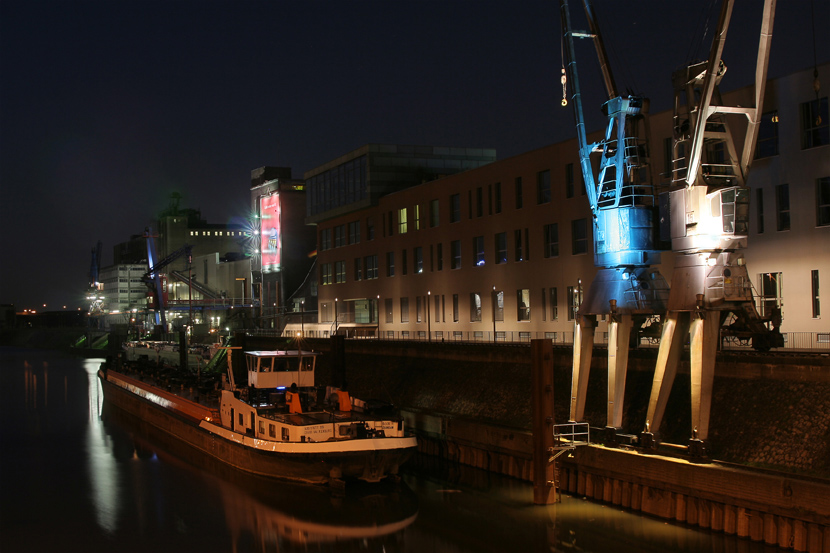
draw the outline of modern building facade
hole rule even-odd
[[[261,308],[258,314],[261,328],[276,328],[282,326],[282,319],[287,312],[299,312],[308,311],[312,316],[316,311],[317,280],[313,271],[315,260],[316,235],[313,227],[305,224],[306,210],[306,193],[304,180],[291,178],[291,168],[261,167],[252,171],[250,192],[252,211],[258,224],[258,237],[255,245],[254,268],[254,292],[261,300]]]
[[[382,195],[373,203],[364,201],[338,202],[321,197],[333,191],[332,187],[316,191],[313,205],[325,205],[329,209],[310,212],[309,221],[317,223],[320,332],[344,331],[384,337],[441,340],[526,340],[545,337],[558,341],[571,341],[574,316],[583,294],[595,275],[591,216],[581,180],[575,139]],[[830,333],[830,319],[821,316],[821,290],[830,289],[830,132],[826,93],[815,94],[811,68],[773,81],[768,85],[757,155],[749,179],[753,200],[750,239],[745,255],[750,274],[754,274],[760,310],[775,304],[783,308],[782,332],[789,336],[807,332],[814,341]],[[672,162],[666,147],[672,135],[672,113],[651,115],[651,162],[654,174],[663,175],[657,184],[667,184]],[[674,261],[672,252],[665,252],[658,270],[670,281]],[[731,104],[751,91],[743,89],[724,95]],[[830,66],[822,65],[819,74],[830,75]],[[600,321],[597,337],[602,338],[605,325]]]
[[[380,198],[393,192],[405,189],[449,175],[476,168],[496,160],[496,151],[491,149],[379,144],[368,144],[305,173],[305,178],[308,194],[307,223],[314,224],[355,210],[376,206]]]
[[[145,309],[147,304],[147,287],[142,280],[143,275],[147,272],[147,264],[122,263],[109,266],[101,269],[99,281],[99,298],[101,298],[103,309],[107,312],[129,312],[134,309]]]

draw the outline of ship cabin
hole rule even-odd
[[[248,386],[259,389],[287,389],[295,385],[301,388],[311,387],[315,386],[315,369],[318,352],[299,350],[274,350],[270,351],[246,351],[245,356],[247,368]]]

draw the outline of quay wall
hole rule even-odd
[[[580,447],[557,462],[559,487],[564,491],[645,514],[742,537],[796,551],[830,553],[830,357],[780,357],[749,354],[721,354],[716,368],[710,437],[712,458],[737,464],[696,464],[680,459],[600,446]],[[420,451],[442,459],[532,481],[531,374],[529,345],[462,345],[350,341],[346,343],[346,382],[354,395],[389,400],[402,407],[408,427],[418,430]],[[644,349],[632,353],[627,381],[623,431],[636,434],[643,429],[656,352]],[[691,416],[688,361],[680,367],[660,434],[666,442],[686,445],[689,437]],[[593,427],[605,427],[606,356],[604,350],[595,349],[585,415]],[[567,422],[572,353],[569,348],[554,348],[555,422]],[[330,356],[321,357],[320,381],[333,376]],[[329,342],[321,341],[311,346],[325,352]]]
[[[346,382],[356,396],[388,400],[403,408],[427,434],[445,435],[449,430],[462,437],[461,426],[480,425],[505,430],[516,442],[518,434],[531,432],[531,372],[529,344],[516,345],[372,342],[368,341],[346,341]],[[830,479],[830,356],[767,356],[752,354],[721,354],[717,360],[710,428],[710,448],[713,459]],[[627,379],[622,432],[635,435],[643,431],[657,350],[632,351]],[[691,434],[690,382],[688,360],[681,364],[659,434],[664,442],[686,445]],[[607,357],[600,347],[594,353],[584,417],[594,428],[606,426]],[[554,348],[554,407],[556,424],[568,421],[572,352],[568,346]],[[332,355],[322,355],[318,368],[321,383],[332,378]],[[308,341],[315,350],[328,351],[329,341]]]

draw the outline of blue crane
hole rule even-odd
[[[661,253],[657,238],[657,203],[650,170],[648,140],[648,99],[641,96],[619,94],[607,59],[596,16],[589,0],[583,1],[590,32],[573,31],[567,0],[559,0],[567,75],[563,75],[563,87],[569,79],[572,89],[572,101],[578,141],[579,157],[587,196],[592,213],[596,275],[588,288],[576,316],[570,412],[571,421],[583,420],[597,316],[608,316],[608,397],[607,426],[610,434],[621,428],[623,400],[629,348],[633,328],[635,338],[643,322],[665,311],[668,292],[666,280],[654,266],[660,263]],[[604,137],[589,143],[585,127],[573,38],[592,38],[598,57],[608,98],[603,105],[606,121]]]

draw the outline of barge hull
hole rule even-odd
[[[409,458],[415,448],[385,450],[320,453],[282,453],[250,448],[199,427],[199,422],[190,417],[160,406],[147,399],[140,397],[109,381],[104,372],[98,372],[107,402],[113,407],[135,418],[142,429],[148,431],[159,430],[173,445],[186,444],[199,454],[208,456],[239,470],[266,477],[316,484],[327,484],[333,479],[344,479],[357,478],[372,482],[381,480],[384,476],[397,473],[399,466]]]

